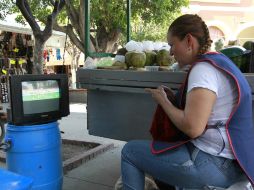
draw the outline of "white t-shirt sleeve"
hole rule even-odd
[[[217,97],[218,95],[219,84],[218,79],[218,70],[213,66],[209,63],[205,62],[200,62],[195,65],[190,72],[188,82],[188,87],[187,92],[189,92],[194,88],[205,88],[210,90],[216,93]]]

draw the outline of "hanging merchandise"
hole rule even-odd
[[[17,34],[13,32],[11,37],[10,40],[9,46],[10,44],[9,49],[11,50],[15,49],[16,46],[17,48],[16,40]]]
[[[19,49],[15,47],[14,46],[13,52],[18,53],[19,51]]]
[[[11,32],[4,32],[4,35],[3,42],[9,42],[11,38],[12,34]]]
[[[47,62],[49,62],[50,58],[50,52],[51,51],[47,50]]]
[[[61,60],[62,59],[61,55],[60,48],[57,48],[56,50],[56,54],[57,60]]]
[[[6,75],[7,74],[7,70],[5,69],[3,69],[1,70],[2,74]]]
[[[0,84],[1,98],[1,102],[3,103],[7,103],[9,102],[8,93],[7,78],[6,76],[2,76],[1,79]]]
[[[16,46],[20,48],[23,48],[24,46],[23,37],[22,39],[22,34],[17,34],[16,37]]]
[[[43,55],[44,61],[46,62],[48,54],[48,50],[44,50]]]
[[[5,60],[2,58],[0,58],[0,68],[2,69],[5,65]]]
[[[27,64],[25,64],[26,68],[27,74],[32,74],[33,68],[33,63],[30,57],[27,57]]]
[[[9,59],[9,61],[11,65],[15,65],[16,64],[16,60],[14,59]]]
[[[22,68],[23,64],[25,64],[27,61],[25,59],[21,58],[18,59],[18,63]]]
[[[29,57],[33,57],[33,47],[32,46],[28,46],[27,49],[26,55]]]

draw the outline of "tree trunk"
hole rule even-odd
[[[75,56],[74,51],[75,53],[74,49],[75,49],[73,46],[73,53],[71,57],[72,57],[71,60],[71,76],[69,76],[71,80],[71,84],[69,84],[69,87],[73,88],[73,83],[77,82],[75,81],[76,77],[75,62]]]
[[[47,16],[47,20],[45,24],[45,27],[43,31],[41,31],[40,27],[35,18],[30,7],[29,2],[28,0],[16,0],[16,4],[19,9],[26,20],[30,26],[33,32],[35,38],[34,57],[33,55],[34,60],[33,65],[33,74],[42,74],[43,72],[43,53],[45,42],[51,37],[53,29],[53,26],[57,17],[59,13],[63,8],[65,4],[65,0],[59,0],[51,1],[53,8],[52,13]]]
[[[33,74],[42,74],[43,72],[43,63],[44,61],[43,54],[45,42],[43,42],[39,39],[37,39],[35,38],[34,54],[33,58],[34,56],[33,69]]]
[[[117,49],[117,42],[119,39],[120,34],[120,30],[118,30],[116,29],[109,32],[107,32],[105,27],[101,26],[103,27],[101,27],[97,29],[97,33],[95,41],[97,40],[98,45],[97,47],[97,51],[100,52],[107,52],[111,53],[116,51]],[[93,45],[96,46],[95,44]]]
[[[72,88],[76,88],[76,72],[79,65],[79,60],[81,52],[75,47],[73,45],[71,55],[72,55],[71,66],[71,74]]]

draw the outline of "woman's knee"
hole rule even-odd
[[[135,150],[136,145],[137,147],[138,141],[136,140],[132,140],[134,141],[129,141],[129,142],[125,144],[121,152],[122,156],[126,156],[127,155],[134,150]]]
[[[132,140],[125,144],[121,152],[122,157],[126,158],[127,157],[131,156],[132,155],[138,154],[138,155],[142,154],[141,155],[150,150],[149,145],[150,147],[150,141],[144,140]]]

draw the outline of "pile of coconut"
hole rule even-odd
[[[125,48],[122,48],[118,50],[114,60],[113,66],[121,66],[128,69],[132,69],[143,68],[146,66],[156,66],[169,67],[175,62],[173,57],[171,56],[170,55],[170,47],[167,43],[163,42],[159,42],[145,41],[141,42],[131,41],[126,44]]]

